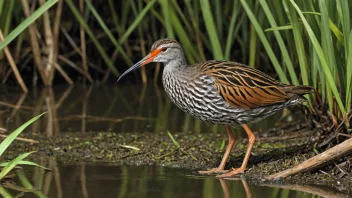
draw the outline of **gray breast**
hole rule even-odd
[[[214,78],[204,75],[193,76],[189,74],[178,75],[173,72],[164,71],[163,76],[163,83],[166,93],[177,106],[184,111],[201,120],[209,122],[216,124],[238,124],[238,117],[245,109],[234,108],[229,105],[217,92],[215,86],[213,86]]]

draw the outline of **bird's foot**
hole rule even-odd
[[[239,167],[241,168],[232,168],[231,171],[228,172],[220,175],[218,175],[215,177],[224,178],[231,177],[238,174],[242,173],[247,169],[245,168]]]
[[[218,167],[217,168],[213,168],[209,170],[203,171],[198,171],[200,175],[201,174],[210,174],[221,173],[225,173],[231,171],[229,170],[225,170]]]

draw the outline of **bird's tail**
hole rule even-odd
[[[301,95],[312,93],[316,90],[313,87],[304,85],[300,85],[298,86],[289,86],[287,90],[288,93],[296,94]]]

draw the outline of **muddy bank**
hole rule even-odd
[[[211,168],[216,166],[220,163],[227,141],[226,132],[218,134],[213,133],[201,134],[195,134],[191,132],[185,133],[174,133],[173,136],[180,146],[178,148],[166,132],[154,133],[114,133],[106,132],[82,134],[78,133],[61,133],[61,135],[56,137],[46,137],[40,134],[28,135],[21,136],[39,141],[39,144],[30,144],[25,142],[17,141],[6,151],[5,158],[11,159],[20,153],[36,150],[37,152],[30,157],[35,162],[36,157],[43,156],[55,159],[61,163],[93,162],[141,165],[146,165],[155,164],[172,167],[185,168],[193,170],[195,175],[197,170],[201,170]],[[275,130],[265,133],[256,133],[257,141],[253,148],[252,155],[249,161],[248,171],[240,177],[245,177],[254,182],[260,182],[262,177],[285,169],[296,165],[314,155],[313,146],[319,131],[306,130],[304,126],[299,125],[298,127],[282,130]],[[333,176],[318,171],[313,173],[307,173],[295,176],[283,181],[276,181],[276,183],[284,182],[305,184],[324,185],[349,193],[352,178],[337,179]],[[238,167],[241,165],[247,145],[247,139],[238,139],[232,152],[231,157],[226,167]]]

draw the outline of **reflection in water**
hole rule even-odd
[[[140,198],[159,197],[182,197],[186,198],[201,197],[205,198],[220,197],[230,198],[241,197],[280,197],[284,198],[288,197],[292,198],[297,197],[313,197],[314,195],[309,193],[317,193],[324,197],[329,194],[321,194],[322,190],[315,186],[312,191],[308,185],[304,187],[307,192],[301,192],[294,190],[284,189],[285,186],[268,187],[252,185],[244,180],[229,180],[219,179],[209,176],[194,176],[192,172],[178,169],[167,168],[158,166],[126,166],[88,165],[84,164],[76,165],[58,165],[52,161],[47,166],[53,171],[48,171],[35,167],[28,169],[18,171],[16,181],[17,187],[12,183],[5,183],[5,188],[0,189],[2,195],[7,194],[13,196],[25,192],[24,197],[82,197],[86,198],[91,197],[136,197]],[[330,196],[339,197],[343,197],[343,195],[329,193]]]
[[[4,128],[11,131],[19,126],[31,118],[45,111],[49,112],[43,118],[31,125],[33,133],[43,132],[48,136],[54,136],[61,132],[71,131],[84,133],[90,131],[137,132],[158,132],[168,130],[175,132],[185,132],[190,131],[198,133],[211,131],[225,133],[224,127],[205,123],[195,119],[178,109],[169,99],[165,94],[163,88],[156,85],[117,85],[105,85],[89,86],[85,85],[77,86],[59,86],[43,88],[34,88],[27,94],[16,92],[8,88],[1,87],[0,92],[5,93],[0,95],[0,127]],[[283,113],[279,113],[254,125],[254,129],[259,129],[272,127],[276,123],[271,120],[279,120]]]

